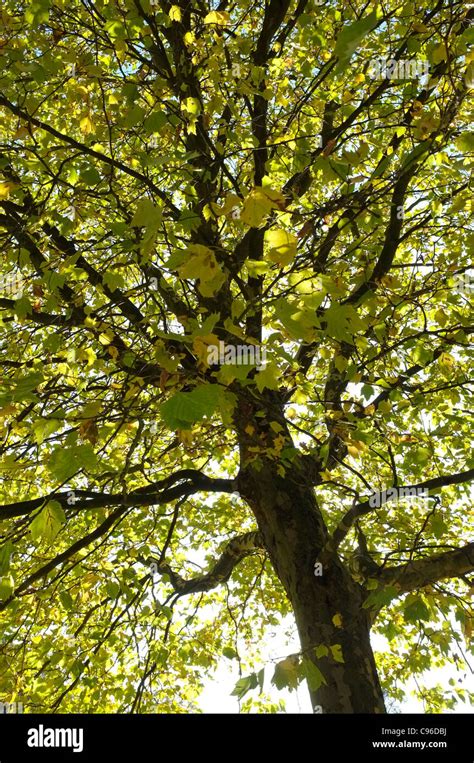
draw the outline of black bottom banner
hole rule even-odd
[[[22,763],[26,761],[89,761],[98,762],[119,760],[163,759],[176,751],[180,757],[188,753],[194,756],[197,751],[213,757],[225,755],[227,745],[238,755],[243,754],[252,758],[259,752],[281,754],[287,749],[317,758],[329,754],[337,760],[343,755],[361,755],[364,759],[385,760],[388,754],[393,760],[408,757],[421,761],[444,760],[474,763],[473,729],[474,714],[438,715],[264,715],[56,715],[2,714],[0,718],[0,763]]]

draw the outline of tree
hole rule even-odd
[[[473,11],[460,2],[382,3],[268,0],[264,3],[148,0],[37,0],[21,3],[6,0],[2,10],[0,234],[2,245],[2,446],[0,591],[4,634],[0,659],[1,695],[34,711],[110,711],[193,710],[204,679],[222,656],[239,660],[242,673],[235,691],[245,708],[276,709],[268,697],[252,698],[265,679],[257,648],[268,629],[293,612],[302,650],[277,662],[272,679],[278,688],[307,680],[313,704],[324,712],[385,712],[385,698],[401,699],[400,682],[437,664],[467,664],[471,631],[474,560],[471,493],[474,464],[469,444],[470,326],[469,215],[473,133],[467,129]],[[463,692],[452,687],[419,690],[429,711],[450,707]],[[374,658],[369,633],[384,635],[388,649]]]

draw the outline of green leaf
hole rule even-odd
[[[73,607],[73,599],[71,595],[68,591],[61,591],[59,595],[60,600],[64,608],[68,611],[70,611]]]
[[[219,390],[217,385],[209,384],[203,384],[188,392],[179,392],[160,406],[160,414],[164,422],[172,429],[184,429],[189,428],[189,424],[199,421],[205,417],[211,416],[219,406]]]
[[[320,687],[322,685],[327,683],[322,672],[309,657],[305,656],[304,655],[300,668],[301,677],[307,680],[310,691],[317,691]]]
[[[4,601],[10,597],[14,590],[14,580],[12,576],[8,576],[0,578],[0,600]]]
[[[51,543],[55,538],[65,521],[65,515],[61,504],[57,501],[51,499],[33,520],[30,525],[30,531],[34,541],[43,540]]]
[[[121,590],[120,584],[114,581],[108,581],[106,585],[106,591],[109,597],[114,600],[117,599],[120,594]]]
[[[377,24],[377,14],[374,10],[373,12],[349,25],[344,26],[338,36],[334,50],[334,54],[339,58],[339,64],[335,71],[341,71],[345,64],[351,57],[364,38]]]
[[[280,372],[278,366],[274,363],[268,363],[264,369],[258,372],[255,378],[255,383],[260,393],[266,388],[269,389],[277,389],[279,385],[279,378]]]
[[[354,309],[351,305],[343,305],[334,303],[324,312],[324,319],[326,322],[326,333],[331,337],[343,341],[350,341],[354,333],[360,326],[360,321]]]
[[[236,696],[241,700],[247,692],[255,688],[259,685],[259,681],[256,674],[253,673],[248,676],[243,677],[238,680],[232,692],[231,691],[231,696]]]
[[[62,427],[62,422],[56,419],[41,419],[33,423],[33,429],[35,436],[35,441],[39,444],[43,443],[48,437]]]
[[[415,624],[420,621],[425,621],[430,619],[430,611],[428,607],[421,597],[417,596],[409,597],[409,602],[403,609],[405,621],[407,622]]]
[[[101,179],[101,175],[95,167],[90,167],[81,171],[81,178],[87,186],[93,186],[99,183]]]
[[[88,471],[94,468],[98,462],[91,444],[82,444],[67,448],[58,447],[54,449],[48,461],[48,468],[52,475],[60,482],[65,482],[78,471],[82,469]]]
[[[222,652],[225,657],[229,659],[235,659],[239,658],[237,653],[233,648],[229,647],[225,647]]]
[[[144,124],[144,128],[147,134],[151,134],[160,130],[167,122],[167,118],[166,113],[160,110],[156,110],[145,119]]]
[[[6,541],[0,548],[0,576],[4,576],[8,572],[10,568],[11,557],[14,550],[14,547],[11,541]]]
[[[372,591],[364,602],[363,605],[364,608],[373,608],[377,610],[382,607],[387,605],[395,598],[400,595],[399,589],[394,586],[385,586],[387,587],[378,588]]]
[[[147,227],[151,226],[157,228],[161,222],[161,209],[156,206],[149,198],[144,198],[139,201],[131,222],[132,227]]]

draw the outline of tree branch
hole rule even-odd
[[[211,478],[196,470],[188,469],[179,471],[164,479],[128,493],[119,493],[111,494],[77,489],[59,493],[54,493],[35,499],[0,506],[0,520],[28,515],[45,505],[48,501],[53,500],[59,502],[63,508],[71,508],[84,510],[117,506],[128,507],[164,504],[180,498],[188,496],[201,491],[206,492],[224,492],[231,493],[237,491],[235,480],[220,478]]]
[[[394,567],[382,569],[377,578],[385,585],[396,583],[402,594],[437,582],[443,579],[458,577],[474,571],[474,541],[460,548],[452,551],[446,552],[434,557],[426,559],[419,559]]]
[[[141,558],[142,562],[150,566],[155,565],[157,572],[167,575],[175,592],[180,596],[192,593],[207,591],[227,581],[230,577],[234,569],[242,559],[246,557],[256,550],[264,548],[262,534],[258,531],[252,531],[235,537],[227,543],[222,554],[207,573],[186,580],[170,568],[166,562],[150,559],[146,561]]]
[[[374,507],[370,503],[370,499],[353,506],[344,516],[334,532],[330,543],[334,551],[340,545],[349,532],[356,520],[360,517],[373,511]],[[474,468],[467,471],[451,475],[445,475],[427,480],[423,482],[410,486],[403,487],[404,491],[412,491],[420,489],[435,489],[449,485],[465,483],[474,480]],[[397,486],[397,490],[402,490],[401,486]]]

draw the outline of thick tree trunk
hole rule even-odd
[[[294,612],[303,652],[313,660],[327,681],[315,692],[310,692],[313,707],[321,707],[323,713],[385,713],[385,706],[369,638],[370,626],[367,610],[361,607],[366,594],[335,554],[325,558],[320,576],[314,575],[314,565],[327,539],[327,531],[313,491],[298,457],[283,477],[278,474],[277,465],[262,454],[259,465],[251,460],[255,452],[255,437],[247,434],[252,428],[248,428],[241,438],[242,467],[239,478],[239,490],[253,510],[267,550],[275,571],[287,594]],[[329,655],[317,658],[313,650],[320,645],[329,647]],[[338,659],[341,652],[343,663],[334,658],[331,645]],[[262,429],[259,438],[262,444]]]

